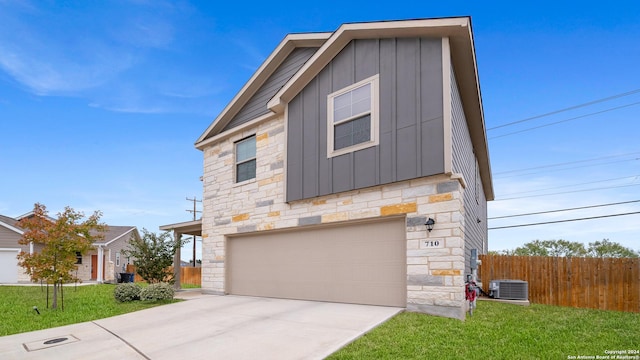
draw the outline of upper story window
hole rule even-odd
[[[377,145],[378,141],[378,99],[379,95],[378,84],[378,74],[328,95],[328,124],[327,155],[331,157]]]
[[[256,178],[256,138],[254,134],[253,136],[246,138],[235,143],[235,167],[236,183],[237,183]]]

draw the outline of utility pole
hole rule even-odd
[[[203,211],[198,211],[196,208],[196,203],[198,202],[202,203],[202,200],[197,200],[195,196],[191,199],[187,197],[186,200],[188,201],[192,201],[193,203],[193,210],[189,209],[185,211],[192,213],[194,222],[197,218],[197,213],[201,213]],[[196,260],[196,237],[194,234],[193,239],[193,267],[197,267]]]

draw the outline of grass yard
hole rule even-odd
[[[474,316],[463,321],[407,312],[400,314],[334,354],[327,359],[462,359],[567,359],[571,356],[607,356],[604,350],[627,350],[640,351],[640,313],[633,313],[580,309],[535,304],[528,307],[479,300]],[[626,353],[633,356],[632,352]]]
[[[61,308],[62,303],[59,295],[58,300],[58,310],[46,309],[46,287],[34,286],[0,286],[0,336],[13,334],[94,320],[131,312],[169,303],[165,301],[153,302],[143,302],[139,301],[120,303],[115,300],[113,293],[116,285],[102,284],[101,285],[65,286],[64,291],[64,312]],[[33,310],[33,306],[37,306],[41,314],[39,315]],[[50,306],[53,286],[50,286]]]

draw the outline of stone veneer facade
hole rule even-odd
[[[301,226],[404,215],[406,222],[407,276],[407,310],[464,319],[465,304],[464,295],[464,225],[463,182],[458,175],[438,175],[287,203],[285,199],[285,123],[283,117],[279,116],[259,123],[251,128],[239,130],[204,148],[204,195],[202,225],[203,250],[202,287],[206,293],[225,294],[225,243],[227,235],[289,228]],[[256,134],[257,165],[256,178],[239,184],[234,184],[234,142]],[[429,216],[435,219],[434,230],[428,233],[424,224]]]

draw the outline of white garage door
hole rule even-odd
[[[227,238],[227,292],[232,294],[337,302],[406,307],[406,247],[404,219],[396,219],[374,222],[362,222],[337,226],[322,226],[301,230],[263,233]]]
[[[8,249],[0,249],[0,283],[17,283],[18,279],[18,261],[16,257],[20,250]]]

